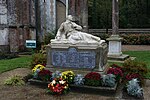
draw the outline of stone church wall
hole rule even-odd
[[[0,35],[0,51],[15,52],[17,52],[22,51],[26,49],[25,47],[25,43],[26,39],[36,39],[35,24],[35,7],[34,0],[0,0]],[[5,46],[6,50],[4,48]]]

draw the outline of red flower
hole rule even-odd
[[[99,73],[93,72],[88,73],[85,77],[87,79],[100,80],[101,76]]]
[[[37,74],[42,75],[50,75],[51,77],[52,74],[53,73],[48,70],[42,69],[44,70],[42,70]]]
[[[56,94],[61,94],[66,90],[67,92],[68,88],[68,85],[66,81],[64,81],[60,78],[57,78],[55,79],[49,84],[48,85],[49,90],[53,93]]]
[[[115,67],[110,67],[107,72],[107,74],[114,74],[114,75],[122,77],[123,76],[123,72],[122,72],[121,68]]]
[[[38,78],[44,81],[50,81],[51,75],[52,77],[52,72],[48,70],[42,69],[44,70],[41,70],[38,74]]]
[[[137,73],[129,73],[131,74],[127,74],[125,78],[129,81],[133,79],[134,78],[142,79],[142,76]]]

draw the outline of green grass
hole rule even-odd
[[[149,68],[150,70],[150,51],[127,51],[122,53],[127,54],[132,57],[136,57],[136,60],[141,62],[145,62],[147,64],[147,68]],[[150,79],[150,72],[148,72],[148,74],[144,77]]]
[[[138,61],[145,62],[146,63],[148,68],[150,68],[150,51],[127,51],[122,53],[127,54],[132,57],[136,57],[137,62]]]
[[[29,65],[31,61],[31,56],[20,56],[22,57],[14,58],[14,59],[0,60],[0,73],[14,69],[19,68],[24,68],[29,67]]]

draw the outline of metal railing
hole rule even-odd
[[[119,33],[131,33],[129,34],[136,33],[146,33],[150,34],[150,28],[142,29],[134,28],[136,29],[119,29]],[[111,33],[112,31],[112,29],[107,29],[109,30],[105,29],[89,29],[89,33],[93,33],[91,34],[97,33],[95,34],[100,33]]]

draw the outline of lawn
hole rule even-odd
[[[2,60],[0,60],[0,73],[14,69],[18,68],[22,68],[29,67],[29,65],[31,61],[31,56],[20,56],[20,57],[12,59]]]
[[[17,58],[6,60],[0,60],[0,73],[11,70],[16,68],[29,67],[30,61],[31,63],[31,56],[22,56]],[[137,62],[138,61],[142,61],[146,63],[149,69],[150,67],[150,51],[126,51],[124,52],[123,53],[123,54],[127,54],[131,56],[132,57],[136,57]],[[148,76],[150,77],[150,72]]]
[[[138,61],[141,61],[146,63],[148,68],[150,68],[150,51],[127,51],[122,53],[127,54],[132,57],[136,57],[137,62]]]

